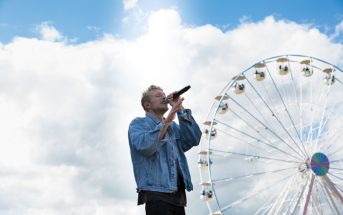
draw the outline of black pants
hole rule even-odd
[[[184,207],[180,206],[176,206],[163,201],[157,200],[152,200],[154,201],[149,201],[145,203],[145,205],[146,215],[185,215],[185,211]]]

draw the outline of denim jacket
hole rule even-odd
[[[163,125],[158,118],[147,112],[145,117],[135,118],[130,124],[128,133],[131,156],[135,178],[137,186],[137,192],[145,190],[170,193],[177,191],[177,180],[178,174],[181,174],[187,191],[191,191],[193,187],[185,154],[184,153],[193,147],[199,144],[201,136],[201,132],[198,125],[193,118],[189,109],[186,109],[189,121],[178,115],[179,125],[174,122],[171,123],[163,140],[159,140],[159,135]]]

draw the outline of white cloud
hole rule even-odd
[[[149,19],[150,13],[141,9],[139,6],[136,7],[128,11],[122,19],[122,22],[123,30],[125,33],[125,35],[134,35],[134,37],[141,34],[146,33],[147,29],[147,25],[146,24]]]
[[[129,10],[135,7],[136,7],[136,6],[138,2],[138,0],[123,0],[124,10]]]
[[[342,35],[343,29],[343,21],[342,21],[335,26],[335,30],[333,34],[331,35],[331,39],[335,39]]]
[[[54,42],[55,41],[60,41],[64,39],[63,35],[53,26],[51,25],[47,22],[44,22],[38,26],[37,27],[38,32],[40,33],[41,39]]]
[[[96,26],[87,26],[87,29],[90,31],[95,32],[99,32],[100,30],[100,28]]]
[[[110,35],[98,40],[76,45],[59,43],[64,37],[50,24],[41,24],[41,39],[33,38],[16,38],[11,43],[0,45],[0,128],[2,132],[0,140],[0,214],[111,214],[124,211],[128,214],[144,214],[144,207],[137,207],[135,189],[127,139],[127,127],[133,117],[144,115],[139,103],[142,90],[151,84],[157,84],[163,87],[167,93],[189,84],[193,87],[186,95],[185,106],[192,108],[196,118],[201,122],[205,119],[213,99],[234,75],[254,63],[267,57],[285,53],[298,53],[319,57],[336,64],[343,65],[343,49],[342,44],[333,43],[328,36],[313,28],[268,17],[257,23],[243,23],[235,29],[225,32],[211,25],[200,26],[191,28],[183,26],[178,12],[174,10],[162,10],[150,13],[148,21],[144,25],[147,31],[133,40],[118,39]],[[195,191],[189,194],[189,204],[187,208],[188,214],[208,214],[206,207],[198,197],[197,149],[193,149],[188,155],[195,187]],[[129,5],[135,5],[138,1],[124,1]]]

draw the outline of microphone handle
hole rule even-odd
[[[173,94],[173,99],[175,99],[179,97],[181,95],[187,91],[191,88],[189,84],[188,86],[187,86],[183,88],[177,92]]]

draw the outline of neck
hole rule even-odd
[[[156,117],[161,121],[162,121],[164,117],[163,118],[164,113],[157,112],[152,110],[149,110],[148,112]]]

